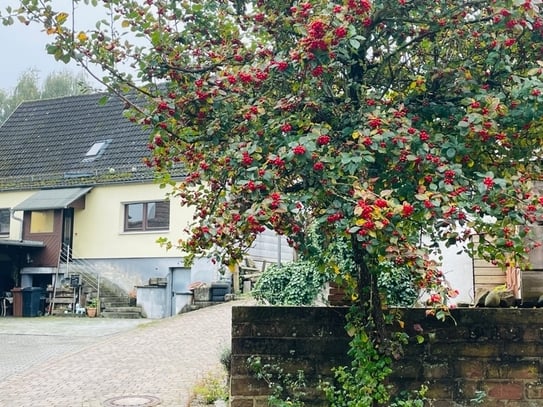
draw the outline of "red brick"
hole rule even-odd
[[[524,391],[524,387],[522,383],[518,382],[497,382],[489,381],[486,382],[487,392],[489,398],[500,400],[519,400],[523,399]]]

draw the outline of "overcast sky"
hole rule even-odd
[[[59,72],[67,70],[76,73],[82,71],[74,64],[66,64],[56,61],[53,56],[47,54],[45,47],[48,41],[48,36],[36,25],[25,26],[17,21],[13,26],[4,26],[0,24],[0,89],[10,91],[15,87],[21,74],[29,69],[34,68],[39,72],[39,76],[42,81],[51,72]],[[76,14],[78,24],[84,24],[88,27],[93,27],[100,15],[98,11],[90,6],[89,10]],[[0,9],[4,10],[7,5],[16,3],[16,0],[0,0]],[[71,2],[61,0],[65,5]]]

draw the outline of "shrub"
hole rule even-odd
[[[309,261],[298,261],[282,265],[272,265],[263,273],[256,283],[253,291],[253,295],[258,301],[275,305],[308,305],[312,304],[318,295],[327,279],[325,274],[321,272],[313,262]]]
[[[391,262],[384,262],[380,264],[380,269],[378,277],[378,283],[380,292],[384,293],[386,298],[387,304],[394,306],[410,307],[414,305],[419,295],[419,290],[415,286],[412,279],[408,278],[410,275],[410,271],[405,267],[400,267],[396,266]]]
[[[200,379],[193,389],[194,396],[199,399],[208,404],[212,403],[218,400],[228,400],[229,394],[226,377],[227,377],[226,372],[220,371],[208,372],[204,377]]]

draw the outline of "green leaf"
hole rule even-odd
[[[357,39],[353,38],[350,38],[349,41],[350,46],[354,49],[357,50],[359,49],[361,44],[360,43]]]

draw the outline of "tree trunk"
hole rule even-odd
[[[384,318],[378,286],[378,276],[368,268],[368,264],[369,256],[366,250],[362,248],[356,239],[356,235],[352,235],[352,241],[353,257],[357,267],[358,277],[358,283],[359,305],[366,324],[365,328],[377,349],[384,351],[382,345],[384,338],[385,340]]]

